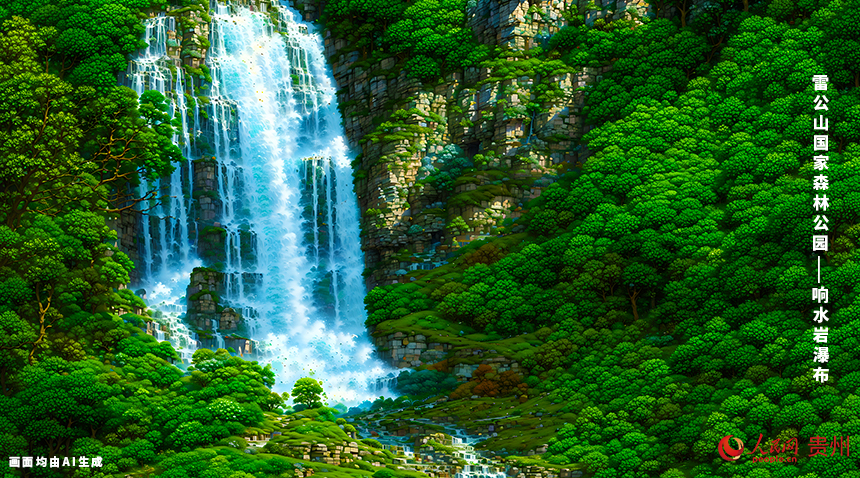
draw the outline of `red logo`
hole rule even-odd
[[[738,460],[743,452],[744,448],[743,442],[739,438],[728,435],[721,439],[718,445],[718,452],[723,459],[727,461],[734,461]],[[734,449],[730,446],[729,441],[732,437],[739,447],[738,449]]]

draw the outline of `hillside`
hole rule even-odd
[[[860,462],[834,443],[860,432],[860,323],[857,285],[860,235],[860,58],[857,0],[571,4],[449,0],[296,2],[293,7],[322,30],[347,139],[359,152],[353,163],[365,265],[367,321],[379,358],[405,371],[391,384],[400,397],[333,408],[272,392],[278,375],[254,353],[238,312],[219,301],[229,252],[215,205],[228,201],[212,180],[220,164],[202,154],[204,139],[176,143],[188,118],[157,90],[139,94],[116,83],[137,50],[147,48],[143,21],[166,11],[180,28],[164,41],[189,80],[177,97],[192,99],[205,123],[211,5],[197,0],[16,0],[0,5],[0,450],[13,457],[102,457],[103,467],[20,468],[0,459],[5,475],[100,477],[149,476],[256,478],[273,476],[444,477],[467,471],[457,433],[481,438],[482,464],[513,476],[813,478],[860,477]],[[168,223],[169,213],[144,224],[135,212],[154,202],[156,192],[140,197],[141,184],[168,185],[174,170],[195,189],[183,199],[194,206],[188,240],[207,267],[188,279],[189,324],[204,344],[184,364],[177,347],[153,337],[171,330],[132,288],[154,259],[140,254],[143,239]],[[826,171],[814,160],[815,75],[828,75],[829,151]],[[818,233],[814,199],[822,170],[828,179],[827,239],[819,287],[810,237]],[[714,450],[727,435],[742,440],[747,454],[737,461],[725,460]],[[828,322],[815,324],[810,289],[828,288]],[[236,228],[238,257],[252,262],[251,232]],[[788,462],[752,462],[755,443],[760,448]],[[242,0],[234,6],[268,13],[272,2]],[[400,435],[415,445],[412,457],[387,442]],[[322,278],[319,295],[338,297],[330,278]],[[826,345],[813,338],[817,326],[830,328]],[[224,348],[217,347],[221,324],[231,324]],[[820,383],[811,370],[827,367],[830,380]],[[817,440],[826,440],[825,454],[813,455]]]

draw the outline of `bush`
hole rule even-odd
[[[416,55],[416,56],[408,60],[405,65],[406,70],[411,77],[424,81],[428,81],[441,75],[441,69],[437,61],[424,55]]]
[[[382,449],[382,444],[378,441],[374,439],[365,439],[361,440],[362,443],[373,448]]]
[[[397,391],[406,395],[414,395],[437,394],[445,391],[454,389],[458,384],[456,378],[449,374],[433,370],[423,370],[415,372],[402,371],[397,378],[396,387]]]

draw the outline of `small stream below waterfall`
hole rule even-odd
[[[438,427],[444,429],[444,434],[449,435],[451,439],[450,443],[442,443],[449,446],[455,450],[454,456],[466,463],[461,472],[457,473],[454,478],[507,478],[507,465],[496,462],[492,459],[484,456],[484,452],[475,449],[475,445],[489,437],[486,436],[474,436],[468,435],[461,429],[447,425],[437,423],[427,419],[413,418],[404,420]],[[404,410],[402,409],[383,412],[374,412],[375,417],[368,421],[358,420],[352,423],[362,436],[370,436],[376,433],[373,438],[378,441],[387,449],[405,461],[400,465],[407,469],[412,468],[418,471],[433,465],[416,459],[415,442],[413,436],[400,436],[392,435],[381,427],[381,423],[389,413]],[[431,405],[427,405],[420,407],[416,407],[416,413],[419,408],[427,408]]]

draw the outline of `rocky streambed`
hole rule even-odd
[[[525,463],[521,457],[502,457],[490,450],[482,450],[475,447],[488,436],[467,434],[465,430],[449,425],[418,417],[405,419],[399,418],[393,428],[387,419],[389,414],[404,411],[400,409],[362,414],[351,421],[362,436],[371,437],[396,456],[395,463],[398,469],[421,472],[431,477],[446,478],[572,478],[582,476],[582,471],[569,468],[555,468]],[[416,414],[422,409],[431,408],[432,404],[415,407]]]

